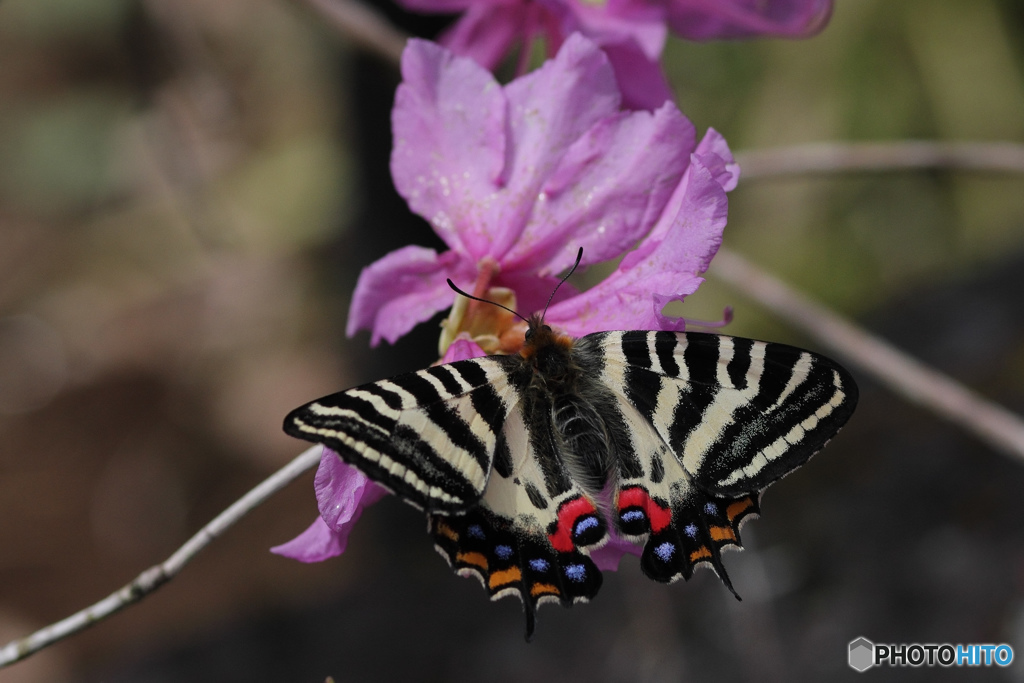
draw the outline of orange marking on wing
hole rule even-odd
[[[439,522],[435,529],[436,533],[454,542],[457,542],[459,537],[457,533],[450,526],[443,522]]]
[[[702,546],[701,548],[693,552],[690,556],[690,560],[691,564],[696,562],[700,560],[712,557],[712,554],[706,546]]]
[[[521,577],[521,571],[516,566],[508,569],[492,573],[489,577],[489,586],[492,591],[508,584],[520,581]]]
[[[734,521],[739,515],[748,509],[753,505],[752,499],[748,497],[730,504],[727,508],[726,513],[730,522]]]
[[[555,586],[551,584],[543,584],[539,583],[533,585],[530,590],[531,596],[535,597],[546,594],[557,595],[561,595],[559,589]]]
[[[488,562],[486,557],[482,554],[478,552],[470,552],[468,553],[458,553],[456,557],[456,562],[474,566],[486,571],[488,570]]]
[[[735,541],[736,539],[735,533],[731,527],[716,526],[709,529],[712,540],[716,541],[731,540]]]

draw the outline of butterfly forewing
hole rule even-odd
[[[703,489],[717,494],[736,495],[761,490],[799,466],[822,448],[849,418],[857,402],[857,386],[844,368],[823,356],[786,345],[701,333],[641,332],[607,332],[586,337],[580,343],[599,344],[604,353],[606,382],[627,398],[654,427],[671,450],[679,457],[685,470]]]
[[[512,357],[492,357],[457,362],[383,380],[324,397],[292,411],[285,420],[285,431],[292,436],[325,444],[357,469],[414,505],[430,512],[463,512],[476,503],[486,487],[498,440],[510,411],[515,408],[522,388],[516,386],[517,376],[509,367],[518,365]]]

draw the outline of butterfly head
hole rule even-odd
[[[536,314],[527,319],[528,327],[525,333],[523,345],[519,353],[525,359],[529,360],[533,358],[541,351],[552,349],[556,349],[563,352],[567,352],[572,348],[574,341],[572,337],[555,330],[544,322],[541,316]]]
[[[523,344],[519,352],[521,358],[534,367],[536,373],[550,380],[559,381],[572,371],[571,353],[574,343],[574,339],[544,323],[541,316],[535,315],[530,317]]]

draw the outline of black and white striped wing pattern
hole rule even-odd
[[[726,495],[759,491],[803,464],[838,432],[853,412],[858,398],[856,383],[844,368],[824,356],[782,344],[709,334],[636,331],[590,335],[580,342],[600,344],[605,360],[603,380],[636,407],[673,453],[678,456],[684,469],[705,491]]]
[[[521,392],[511,384],[509,365],[518,365],[513,357],[491,357],[456,362],[364,385],[318,399],[289,413],[283,427],[289,435],[326,445],[367,476],[409,502],[430,513],[464,512],[477,502],[485,490],[498,441],[510,412],[514,410]]]

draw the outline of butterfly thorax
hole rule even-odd
[[[601,416],[609,413],[604,407],[614,402],[614,397],[595,381],[595,369],[585,354],[581,354],[574,339],[553,329],[535,315],[530,320],[530,326],[520,355],[532,372],[525,403],[538,418],[545,413],[548,417],[546,423],[552,426],[552,449],[564,470],[588,492],[595,495],[601,491],[614,471],[617,433]]]

